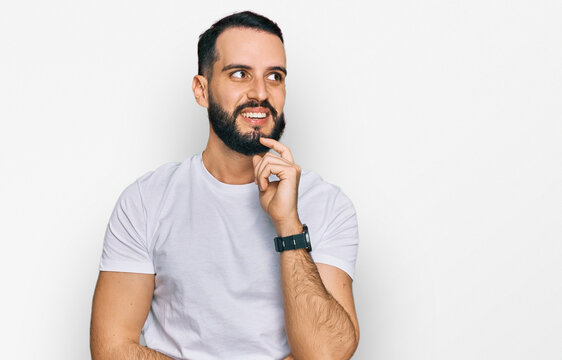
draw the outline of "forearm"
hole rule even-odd
[[[121,358],[125,359],[152,360],[171,360],[171,358],[164,355],[156,351],[140,345],[135,343],[131,343],[123,349],[125,351],[121,354],[125,355]]]
[[[350,317],[344,309],[330,294],[324,287],[316,266],[305,249],[286,251],[281,253],[281,273],[285,318],[285,325],[290,348],[296,359],[349,359],[357,347],[357,338],[354,325]]]
[[[291,353],[298,360],[307,359],[347,359],[351,357],[356,348],[358,340],[357,328],[349,279],[328,283],[331,290],[346,307],[345,309],[326,289],[317,268],[307,251],[302,249],[284,251],[280,254],[282,289],[286,331]],[[256,182],[259,186],[261,206],[271,219],[278,236],[285,237],[301,233],[304,228],[298,217],[298,186],[302,169],[295,164],[289,148],[273,139],[260,137],[261,144],[278,152],[279,156],[268,152],[261,156],[257,155],[252,158]],[[268,181],[271,174],[277,175],[279,181]],[[333,288],[340,285],[349,287],[345,290]],[[353,311],[353,321],[346,309]]]
[[[123,360],[170,360],[172,359],[156,351],[133,342],[127,342],[117,346],[107,347],[104,349],[99,348],[97,349],[92,348],[92,360],[112,360],[116,359]]]

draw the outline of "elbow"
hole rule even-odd
[[[122,340],[117,341],[108,339],[90,338],[90,348],[91,356],[92,360],[113,360],[119,358],[128,357],[131,353],[131,347],[138,345],[134,341]]]
[[[341,353],[337,354],[339,355],[331,358],[333,359],[342,360],[346,360],[351,359],[357,348],[359,343],[359,334],[357,330],[353,332],[353,336],[349,336],[349,337],[346,342],[342,343],[341,346]]]
[[[342,358],[340,359],[349,359],[352,357],[356,350],[358,346],[360,337],[359,327],[357,323],[355,322],[352,330],[352,334],[349,335],[347,339],[346,343],[344,347],[345,348],[345,352]]]
[[[351,349],[351,353],[350,357],[354,354],[359,344],[360,337],[360,333],[359,328],[357,323],[356,326],[354,328],[354,335],[353,344]]]
[[[300,349],[294,349],[297,350],[292,352],[295,360],[307,359],[308,360],[350,360],[358,347],[359,339],[359,335],[357,331],[350,334],[341,336],[337,341],[322,344],[322,346],[318,347],[314,350],[307,352],[299,351]]]
[[[341,340],[336,347],[331,349],[331,354],[322,358],[322,359],[345,360],[351,359],[357,348],[359,343],[359,331],[358,327],[354,327],[352,331],[348,334],[340,338]]]

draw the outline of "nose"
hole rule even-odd
[[[247,94],[249,99],[253,99],[258,101],[260,102],[267,99],[268,95],[266,86],[265,81],[264,79],[257,77],[255,78],[254,78],[250,85],[250,87]]]

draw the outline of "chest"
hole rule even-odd
[[[279,255],[274,251],[273,240],[275,231],[268,216],[261,209],[258,198],[225,200],[196,194],[185,194],[175,198],[172,206],[163,208],[155,224],[154,230],[152,255],[156,273],[155,295],[179,297],[191,304],[219,298],[223,300],[227,299],[260,298],[277,301],[280,297]]]

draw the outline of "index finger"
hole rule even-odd
[[[294,161],[290,150],[288,147],[273,139],[268,138],[260,137],[260,142],[264,145],[274,150],[282,156],[280,157],[292,163],[294,163]]]

